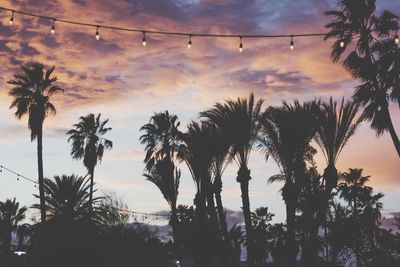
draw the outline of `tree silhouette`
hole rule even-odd
[[[163,112],[155,113],[151,118],[149,123],[142,126],[140,130],[145,132],[140,138],[141,144],[145,144],[146,155],[144,160],[146,164],[146,169],[150,171],[157,161],[166,157],[173,161],[175,156],[175,152],[178,150],[180,137],[180,133],[178,129],[180,124],[176,115],[170,115],[168,111]]]
[[[254,265],[252,229],[250,211],[249,189],[248,188],[251,177],[248,167],[248,163],[251,151],[258,138],[259,129],[260,127],[258,122],[260,117],[263,100],[256,101],[252,93],[248,99],[242,99],[240,98],[235,101],[231,100],[226,101],[224,104],[218,103],[211,109],[200,113],[200,115],[218,127],[230,143],[230,155],[238,165],[239,168],[236,181],[240,183],[244,217],[246,229],[246,238],[248,261],[249,265]]]
[[[297,250],[295,236],[295,225],[296,209],[298,208],[299,194],[306,180],[306,166],[305,162],[313,152],[310,143],[316,132],[318,125],[317,119],[315,115],[318,108],[318,103],[314,101],[301,104],[300,102],[296,101],[292,104],[286,102],[280,107],[270,107],[265,110],[264,115],[261,121],[262,127],[262,132],[260,142],[262,147],[265,151],[267,159],[270,155],[279,166],[281,173],[273,176],[269,179],[269,182],[283,181],[282,196],[286,204],[287,224],[286,251],[286,262],[287,266],[296,266],[296,260]]]
[[[18,203],[15,198],[13,199],[8,199],[4,202],[0,202],[0,232],[1,242],[4,254],[9,254],[11,251],[11,235],[13,231],[17,230],[18,226],[18,223],[22,221],[25,217],[25,213],[27,209],[25,206],[20,208]]]
[[[28,63],[28,64],[21,66],[22,72],[14,75],[14,79],[7,82],[14,87],[9,92],[9,94],[13,99],[9,109],[16,109],[15,116],[20,120],[24,115],[28,115],[28,126],[31,132],[31,141],[37,140],[38,179],[39,185],[39,193],[41,202],[41,220],[45,222],[46,216],[43,183],[43,147],[42,143],[43,135],[43,125],[44,121],[48,115],[57,113],[54,105],[50,102],[51,98],[54,94],[63,92],[63,89],[54,84],[57,80],[57,76],[52,76],[55,67],[54,66],[46,70],[43,64],[37,63]]]
[[[173,230],[173,235],[176,247],[180,250],[179,246],[181,245],[179,237],[178,229],[177,206],[178,191],[179,187],[181,173],[179,169],[175,167],[174,163],[167,158],[157,161],[152,167],[152,169],[143,174],[146,178],[149,181],[156,185],[169,205],[171,212],[170,224]],[[180,257],[180,255],[177,256]]]
[[[308,264],[314,264],[318,255],[318,251],[317,238],[319,227],[324,220],[327,210],[332,191],[337,186],[338,180],[338,172],[336,168],[336,164],[341,152],[350,139],[354,134],[361,121],[361,118],[357,118],[358,104],[354,102],[346,101],[343,97],[340,103],[330,98],[329,102],[323,102],[317,112],[318,122],[317,132],[315,136],[314,140],[321,150],[323,154],[327,164],[323,174],[323,185],[321,193],[318,198],[316,209],[313,213],[314,218],[310,223],[312,226],[309,243],[311,249],[305,251],[305,256]]]
[[[89,198],[90,208],[92,208],[93,196],[94,170],[99,160],[101,162],[104,154],[104,150],[110,150],[113,146],[113,142],[103,137],[107,133],[113,128],[109,127],[105,127],[109,120],[107,119],[101,122],[101,114],[99,113],[96,118],[94,114],[90,114],[80,117],[80,122],[73,125],[73,129],[69,130],[66,134],[69,135],[68,142],[72,141],[71,156],[75,159],[83,159],[84,166],[86,167],[90,176],[90,200]]]
[[[44,187],[47,213],[50,219],[55,218],[65,221],[83,220],[87,220],[91,217],[89,216],[90,198],[90,180],[76,175],[63,175],[59,176],[57,175],[50,179],[45,177],[44,183]],[[95,198],[92,203],[96,203],[100,198]],[[37,208],[40,206],[36,204],[32,208]],[[39,197],[36,194],[35,197]]]
[[[393,101],[398,103],[400,99],[399,89],[396,85],[399,79],[397,74],[399,68],[395,69],[399,65],[398,48],[394,41],[394,36],[399,28],[399,17],[389,11],[385,11],[379,16],[375,14],[376,6],[375,4],[376,0],[363,0],[359,1],[345,0],[341,0],[337,2],[339,10],[329,11],[325,15],[333,16],[333,20],[325,26],[330,30],[326,35],[324,39],[335,39],[332,49],[331,57],[333,62],[337,62],[345,53],[346,49],[352,47],[350,43],[355,42],[354,49],[346,57],[343,62],[345,68],[352,76],[362,83],[357,87],[353,96],[355,101],[364,107],[364,118],[371,122],[371,128],[375,130],[378,136],[389,130],[393,143],[400,158],[400,141],[394,128],[389,110],[389,102]],[[393,51],[398,57],[383,56],[387,51]],[[345,47],[340,47],[342,42]]]

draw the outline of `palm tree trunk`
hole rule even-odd
[[[94,178],[94,168],[90,170],[90,190],[89,203],[89,207],[91,213],[93,210],[93,194]]]
[[[206,198],[203,193],[198,192],[195,197],[196,213],[196,228],[197,230],[195,234],[195,238],[196,242],[195,243],[194,255],[195,267],[202,267],[209,266],[209,256],[207,253],[207,245],[208,241],[207,238],[208,234],[207,230],[206,207]]]
[[[41,222],[45,222],[46,220],[45,199],[44,187],[43,168],[43,156],[42,139],[43,135],[42,134],[43,126],[43,122],[39,127],[38,131],[37,140],[37,150],[38,170],[38,176],[39,188],[40,206],[41,218]]]
[[[397,152],[399,157],[400,157],[400,141],[394,128],[393,122],[392,122],[390,114],[388,107],[386,113],[387,111],[388,125],[389,123],[388,128],[390,129],[388,129],[392,140]]]
[[[254,257],[253,250],[254,252],[253,243],[252,227],[251,218],[251,213],[249,195],[249,180],[251,179],[250,174],[250,170],[245,166],[241,166],[238,172],[237,180],[240,184],[241,190],[242,206],[246,231],[246,238],[247,256],[247,260],[248,266],[254,266]]]
[[[285,262],[285,266],[288,267],[292,267],[296,266],[296,259],[297,253],[295,235],[295,220],[296,202],[291,199],[286,202],[287,225],[286,247],[286,253],[287,253]]]
[[[180,266],[184,266],[182,264],[181,242],[180,233],[178,229],[178,219],[177,214],[176,207],[172,207],[171,211],[170,226],[171,226],[173,235],[175,252],[176,257],[178,258],[181,264]]]

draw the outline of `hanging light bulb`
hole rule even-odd
[[[2,170],[3,166],[0,166],[0,172],[2,172]]]
[[[19,178],[19,173],[17,176],[17,181],[21,180]]]
[[[55,21],[57,20],[53,19],[53,21],[51,29],[51,34],[54,34],[55,32]]]
[[[243,52],[243,48],[242,37],[240,37],[239,51],[241,54]]]
[[[290,46],[290,50],[294,50],[294,45],[293,36],[291,36]]]
[[[68,199],[65,199],[64,202],[67,203],[68,203]]]
[[[146,47],[147,44],[146,39],[146,33],[147,32],[143,31],[143,35],[142,42],[143,47]]]
[[[190,49],[192,45],[191,35],[189,35],[189,40],[187,46],[188,49]]]
[[[34,186],[36,188],[37,187],[36,182]]]
[[[14,21],[14,11],[12,11],[12,13],[11,17],[9,21],[9,25],[12,25]]]
[[[96,37],[95,35],[97,41],[98,40],[100,39],[99,29],[99,26],[97,26],[96,31]]]
[[[397,46],[399,43],[399,36],[396,34],[394,41]]]
[[[341,43],[339,44],[341,48],[344,48],[345,46],[345,44],[343,40],[339,42]]]

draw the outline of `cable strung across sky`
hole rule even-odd
[[[100,40],[100,28],[119,31],[143,33],[142,43],[144,47],[147,45],[146,34],[166,35],[175,36],[187,36],[188,38],[187,48],[191,48],[192,44],[192,37],[215,38],[238,38],[240,42],[238,51],[243,52],[243,39],[248,38],[290,38],[290,49],[293,50],[294,46],[294,37],[312,37],[325,36],[325,33],[309,33],[287,34],[224,34],[212,33],[180,32],[164,30],[153,30],[134,28],[122,27],[104,24],[99,24],[89,23],[65,19],[59,19],[54,17],[17,10],[0,6],[0,10],[3,10],[11,12],[11,16],[9,22],[11,26],[14,22],[14,14],[16,14],[50,20],[51,26],[50,30],[51,34],[55,33],[57,23],[61,23],[81,26],[86,27],[91,27],[95,29],[95,36],[96,40]]]

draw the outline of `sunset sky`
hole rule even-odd
[[[153,113],[165,110],[178,115],[182,132],[189,121],[197,118],[199,112],[210,107],[216,102],[248,96],[250,92],[265,100],[265,106],[278,105],[284,100],[321,98],[351,96],[356,83],[344,70],[341,65],[330,63],[330,41],[325,41],[320,37],[294,38],[295,50],[289,51],[289,39],[243,39],[244,52],[238,53],[239,39],[203,38],[192,38],[192,49],[186,49],[187,37],[162,36],[148,34],[146,48],[141,45],[142,33],[129,33],[100,29],[101,40],[95,41],[95,28],[56,24],[56,34],[50,35],[51,21],[23,16],[15,14],[13,27],[7,25],[11,12],[0,11],[0,164],[36,180],[37,174],[36,142],[31,143],[26,120],[17,121],[9,107],[11,99],[8,95],[10,86],[6,83],[24,62],[37,61],[49,66],[56,65],[55,73],[65,93],[54,98],[58,114],[46,120],[44,131],[44,171],[46,178],[58,174],[87,174],[81,161],[72,160],[65,132],[83,115],[90,113],[101,113],[102,117],[110,119],[109,125],[113,128],[108,136],[114,143],[114,150],[106,152],[102,163],[95,170],[95,180],[101,192],[115,192],[133,211],[152,212],[169,209],[159,190],[142,176],[144,152],[139,142],[140,127],[147,122]],[[43,0],[0,0],[0,6],[60,18],[84,22],[151,30],[237,34],[292,34],[327,31],[323,26],[330,20],[322,13],[335,7],[335,0],[247,0],[181,0],[177,1],[157,0],[92,1],[86,0],[57,1]],[[384,193],[384,215],[399,210],[400,194],[399,160],[388,133],[379,137],[364,123],[345,148],[337,164],[341,172],[351,168],[363,168],[365,173],[372,176],[371,183],[377,192]],[[250,159],[251,176],[250,187],[251,209],[267,205],[276,216],[276,221],[285,221],[284,206],[279,190],[282,184],[267,185],[267,178],[279,171],[273,160],[266,163],[260,151],[254,151]],[[16,180],[16,176],[3,171],[0,175],[0,200],[14,196],[23,204],[29,206],[37,201],[32,195],[36,190],[31,183]],[[223,177],[223,201],[226,207],[233,210],[241,210],[240,185],[235,181],[237,166],[232,164]],[[192,204],[196,189],[186,167],[182,163],[182,176],[178,203]],[[379,0],[378,12],[387,9],[400,16],[400,6],[397,1]],[[392,105],[393,123],[400,135],[400,110]],[[325,162],[320,152],[316,157],[321,171],[325,168]]]

